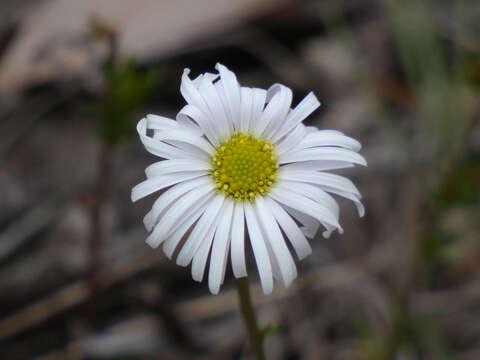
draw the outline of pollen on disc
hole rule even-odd
[[[211,158],[212,170],[211,174],[216,184],[217,189],[222,192],[235,199],[242,200],[253,200],[256,195],[266,193],[275,179],[275,174],[279,166],[276,161],[271,144],[260,137],[256,137],[251,134],[235,131],[229,139],[217,146],[215,153]]]

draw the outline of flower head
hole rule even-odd
[[[245,257],[245,229],[248,233],[264,293],[272,292],[274,278],[288,286],[297,275],[295,262],[287,245],[287,241],[301,260],[312,252],[308,239],[313,238],[320,226],[324,228],[323,236],[328,237],[334,230],[343,231],[339,223],[339,206],[330,193],[342,196],[354,202],[361,217],[364,213],[360,193],[349,179],[326,171],[367,164],[359,153],[361,143],[337,131],[305,126],[302,121],[321,105],[313,93],[309,93],[295,108],[291,109],[292,93],[289,88],[276,83],[267,90],[240,86],[234,73],[217,63],[218,74],[206,73],[191,81],[188,68],[183,73],[180,90],[187,103],[179,112],[174,120],[155,115],[148,115],[138,123],[137,130],[147,151],[164,159],[149,166],[145,170],[147,179],[132,189],[132,200],[136,201],[159,190],[166,189],[156,200],[144,219],[145,228],[151,233],[145,241],[152,247],[162,246],[166,255],[171,258],[178,247],[177,264],[184,266],[191,264],[192,278],[197,281],[202,281],[209,258],[208,282],[211,293],[218,293],[224,279],[229,255],[235,278],[247,276]]]

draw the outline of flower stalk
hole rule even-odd
[[[241,313],[244,319],[247,330],[249,336],[251,348],[254,353],[257,360],[265,360],[265,355],[263,347],[263,335],[258,327],[254,308],[252,303],[249,288],[248,279],[247,277],[244,277],[236,279],[236,283],[239,299]]]

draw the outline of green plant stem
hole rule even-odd
[[[263,347],[263,336],[258,327],[257,323],[254,309],[252,303],[249,288],[248,279],[249,278],[245,277],[236,279],[236,282],[238,293],[241,313],[244,319],[245,323],[248,333],[252,349],[255,354],[257,360],[265,360],[265,355]]]

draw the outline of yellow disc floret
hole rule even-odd
[[[275,180],[275,174],[278,168],[273,151],[274,146],[271,145],[269,141],[246,133],[235,131],[231,137],[217,146],[215,153],[211,158],[212,170],[212,176],[216,184],[218,190],[237,200],[253,200],[256,195],[266,193]]]

